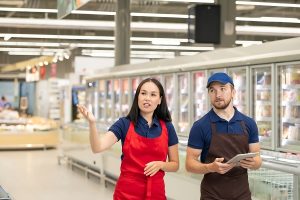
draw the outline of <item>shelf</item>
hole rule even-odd
[[[282,101],[281,106],[300,106],[300,102],[292,102],[286,101]]]
[[[271,85],[255,85],[257,91],[258,90],[271,90]]]
[[[272,105],[272,103],[270,101],[266,100],[256,100],[255,103],[257,105]]]
[[[261,116],[255,118],[256,121],[260,121],[271,122],[272,121],[272,117],[259,117]]]
[[[280,88],[285,89],[300,89],[300,84],[294,84],[292,85],[282,85],[282,87]]]
[[[295,123],[293,124],[297,123],[300,123],[300,119],[298,118],[291,118],[283,117],[282,120],[283,123]]]

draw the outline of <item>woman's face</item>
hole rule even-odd
[[[141,114],[148,114],[152,113],[152,115],[154,111],[161,102],[161,99],[159,89],[153,82],[147,82],[142,85],[140,92],[138,96],[138,104]]]

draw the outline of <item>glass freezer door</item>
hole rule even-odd
[[[206,86],[207,82],[207,78],[204,71],[201,71],[193,73],[193,98],[194,96],[193,105],[193,110],[192,108],[193,116],[193,121],[195,121],[199,119],[205,115],[208,111],[207,105],[208,94]]]
[[[236,91],[236,93],[234,99],[233,104],[238,110],[244,114],[248,115],[249,114],[247,104],[248,104],[247,99],[248,92],[247,87],[247,76],[246,72],[247,72],[246,68],[230,68],[229,70],[228,68],[228,73],[232,78],[234,83],[234,87]]]
[[[174,119],[174,115],[175,103],[174,97],[173,95],[175,91],[174,89],[175,85],[174,78],[173,74],[167,74],[169,75],[165,75],[164,80],[165,80],[164,84],[165,84],[164,86],[166,98],[167,103],[169,111],[171,115],[172,119]]]
[[[98,93],[96,86],[97,84],[97,82],[95,81],[91,82],[88,82],[87,85],[86,102],[87,109],[95,115],[96,119],[100,119],[98,117],[97,107]]]
[[[113,115],[112,111],[113,105],[112,106],[113,102],[112,100],[113,96],[113,89],[112,84],[113,84],[112,80],[107,80],[105,81],[106,85],[106,88],[105,86],[106,92],[105,91],[106,99],[106,120],[107,122],[111,122],[113,117]]]
[[[117,120],[120,116],[121,112],[120,106],[121,104],[121,90],[120,81],[119,79],[115,79],[114,82],[113,88],[115,89],[113,90],[114,98],[113,96],[114,101],[114,105],[113,120]]]
[[[99,109],[98,111],[99,115],[99,120],[103,122],[105,119],[105,100],[106,102],[105,93],[105,80],[99,80],[98,97],[99,101],[98,105]]]
[[[132,89],[132,93],[131,104],[133,102],[136,91],[138,86],[140,82],[140,78],[139,77],[135,77],[131,79]]]
[[[253,105],[252,110],[253,116],[257,123],[259,134],[259,139],[262,147],[272,148],[272,133],[273,135],[272,126],[272,104],[271,99],[272,101],[271,78],[271,66],[267,66],[265,67],[261,67],[253,68],[252,74],[253,86],[253,96],[252,94],[253,101]]]
[[[125,78],[127,79],[121,79],[122,90],[121,93],[122,94],[121,101],[121,112],[122,116],[127,116],[127,115],[129,112],[129,105],[130,107],[129,98],[129,79]]]
[[[189,120],[188,121],[189,111],[189,86],[188,73],[183,73],[185,74],[178,74],[178,92],[179,96],[178,101],[178,111],[180,112],[177,112],[178,116],[178,129],[179,135],[186,136],[188,136]]]
[[[277,66],[279,78],[279,96],[280,112],[279,110],[280,115],[279,119],[280,129],[280,147],[294,151],[300,152],[300,62],[295,64],[291,64],[281,65]]]

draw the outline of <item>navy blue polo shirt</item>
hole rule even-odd
[[[139,115],[137,123],[135,126],[135,132],[144,137],[151,138],[155,138],[161,135],[161,133],[162,129],[158,118],[154,116],[153,122],[153,126],[149,127],[148,123],[143,117]],[[127,132],[128,132],[130,121],[127,117],[122,117],[112,125],[109,129],[109,131],[112,131],[118,139],[119,140],[121,139],[122,146],[123,146]],[[172,123],[170,122],[166,122],[166,126],[168,133],[168,146],[172,146],[173,145],[178,144],[178,138],[176,134],[175,129]]]
[[[188,146],[195,149],[202,149],[201,158],[201,162],[204,162],[210,146],[212,130],[211,129],[211,122],[216,123],[217,133],[222,133],[239,134],[243,133],[243,129],[240,121],[244,121],[249,137],[248,142],[250,144],[259,142],[258,129],[256,124],[254,120],[238,111],[235,107],[235,111],[234,115],[230,121],[227,121],[221,118],[215,113],[213,109],[212,109],[204,116],[200,119],[195,122],[194,123],[190,131],[188,142]]]

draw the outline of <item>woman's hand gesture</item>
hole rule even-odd
[[[95,122],[96,120],[96,119],[92,112],[88,111],[88,110],[85,106],[81,105],[78,104],[77,107],[80,112],[89,122]]]

